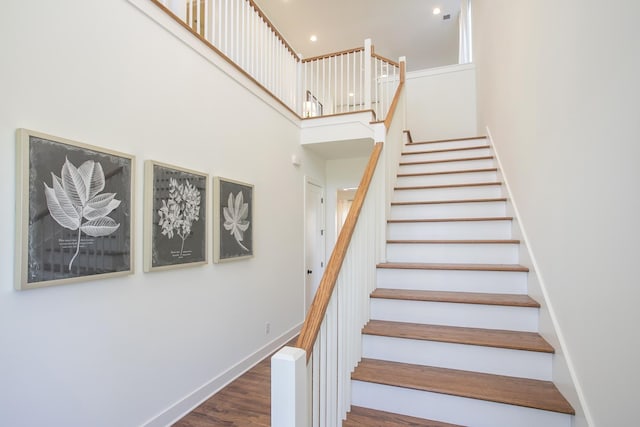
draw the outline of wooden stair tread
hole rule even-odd
[[[465,161],[486,160],[493,159],[493,156],[476,156],[478,157],[458,158],[450,159],[432,160],[428,161],[406,162],[400,162],[399,165],[402,166],[417,165],[428,164],[445,163]]]
[[[457,240],[387,240],[386,243],[389,244],[519,244],[521,240],[505,239],[459,239]]]
[[[554,353],[554,348],[541,336],[537,333],[517,331],[462,327],[375,320],[371,320],[363,327],[362,334],[399,338],[481,346],[546,353]]]
[[[473,137],[469,137],[455,138],[449,139],[431,140],[427,141],[413,142],[405,145],[418,145],[429,144],[447,142],[452,142],[465,141],[479,139],[486,139],[486,136],[471,136]]]
[[[415,201],[395,202],[391,202],[391,206],[417,205],[426,204],[444,204],[451,203],[449,204],[470,203],[497,202],[506,202],[507,198],[501,197],[499,198],[492,198],[470,199],[456,199],[446,200],[424,201]]]
[[[574,415],[575,411],[569,403],[558,390],[552,382],[458,370],[417,365],[363,358],[352,374],[352,379],[362,381],[458,396],[532,408]]]
[[[446,263],[412,263],[390,262],[377,264],[377,268],[394,269],[410,269],[433,270],[454,270],[477,271],[496,271],[519,272],[526,272],[530,271],[527,267],[515,264],[490,264]]]
[[[420,151],[408,152],[402,152],[401,155],[406,155],[427,154],[431,154],[449,152],[465,151],[472,150],[483,149],[487,149],[491,147],[486,144],[483,145],[474,146],[468,147],[462,147],[445,149],[431,150]]]
[[[394,187],[394,190],[400,190],[398,191],[407,190],[423,190],[434,189],[457,188],[471,187],[492,186],[501,186],[503,182],[493,182],[468,183],[460,184],[449,184],[443,185],[421,186]]]
[[[430,223],[453,222],[470,222],[493,221],[512,221],[514,217],[480,217],[458,218],[435,218],[413,219],[395,219],[387,220],[387,223]]]
[[[462,426],[414,417],[366,408],[354,406],[351,409],[342,425],[344,427],[370,426],[381,427],[401,427],[405,426],[420,427],[462,427]]]
[[[405,173],[400,173],[396,175],[399,177],[405,177],[426,176],[448,174],[474,173],[485,172],[497,172],[497,168],[481,168],[479,169],[469,169],[461,170],[443,171],[427,172]]]
[[[487,293],[465,292],[440,291],[422,290],[400,289],[378,288],[371,293],[371,298],[398,299],[403,300],[441,302],[472,304],[493,305],[540,308],[540,304],[529,296],[524,294],[509,294]]]

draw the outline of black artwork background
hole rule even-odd
[[[220,206],[219,217],[220,217],[218,233],[220,242],[219,257],[222,260],[249,256],[253,256],[253,235],[253,187],[220,179]],[[227,207],[229,194],[232,193],[236,197],[240,190],[243,194],[244,202],[248,204],[248,214],[247,218],[250,222],[249,226],[243,234],[243,239],[242,244],[250,250],[248,251],[244,250],[238,243],[233,235],[229,231],[224,228],[224,208]]]
[[[131,232],[131,159],[37,137],[29,136],[29,219],[27,243],[28,247],[28,270],[27,279],[29,283],[86,276],[131,270],[130,260]],[[108,215],[121,226],[109,236],[93,237],[83,234],[79,255],[75,260],[69,272],[68,265],[75,252],[72,241],[77,241],[79,230],[69,230],[59,225],[51,216],[48,210],[44,183],[52,187],[52,173],[59,177],[66,158],[77,168],[87,160],[93,160],[101,164],[105,177],[105,189],[100,193],[116,193],[116,198],[122,203]]]
[[[206,186],[207,180],[205,176],[190,173],[158,165],[153,165],[153,217],[152,240],[152,267],[156,267],[197,262],[206,261],[206,225],[207,211]],[[182,244],[182,239],[175,234],[172,240],[162,234],[162,228],[158,225],[159,219],[158,211],[162,205],[162,200],[169,200],[169,182],[170,178],[178,179],[178,184],[183,184],[187,180],[200,191],[200,204],[199,219],[192,224],[190,236],[184,241],[184,252],[190,254],[181,258],[175,255],[179,252]]]

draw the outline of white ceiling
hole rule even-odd
[[[406,56],[409,71],[454,64],[458,62],[458,18],[460,7],[460,0],[254,0],[295,51],[307,58],[363,46],[365,39],[371,38],[377,54],[396,61],[401,56]],[[432,10],[438,6],[443,12],[439,15],[433,15]],[[309,40],[312,34],[317,36],[318,40],[314,43]],[[444,14],[450,14],[451,19],[443,20]]]

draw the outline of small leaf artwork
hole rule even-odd
[[[225,220],[223,226],[233,236],[240,247],[249,253],[249,249],[243,244],[243,234],[249,227],[250,223],[247,219],[248,215],[248,203],[244,202],[242,190],[241,192],[240,190],[234,198],[233,192],[229,194],[227,206],[223,208],[223,213]]]
[[[187,180],[183,183],[178,183],[177,179],[171,178],[169,184],[169,198],[161,201],[162,205],[158,211],[159,219],[158,224],[162,230],[162,234],[171,240],[176,234],[181,240],[181,244],[179,256],[182,259],[184,248],[184,243],[191,233],[192,225],[199,220],[201,198],[199,190]]]
[[[69,272],[79,253],[82,232],[93,237],[98,237],[110,235],[118,229],[120,224],[108,216],[122,201],[115,199],[116,193],[108,193],[100,194],[105,188],[105,177],[101,164],[92,160],[85,161],[78,169],[66,158],[59,177],[52,173],[52,188],[44,182],[47,206],[52,218],[61,226],[74,231],[78,230],[76,250],[68,265]]]

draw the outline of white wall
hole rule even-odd
[[[414,142],[461,137],[476,136],[477,129],[476,114],[476,101],[475,70],[473,64],[462,64],[410,72],[406,75],[407,101],[407,127],[411,132]]]
[[[5,237],[0,249],[0,426],[129,426],[166,424],[273,347],[273,341],[293,332],[303,319],[303,174],[324,181],[324,164],[299,147],[299,126],[282,108],[268,105],[212,64],[226,65],[205,49],[196,52],[124,0],[60,0],[55,2],[6,0],[0,14],[0,192],[6,199],[0,206],[0,235]],[[121,278],[19,292],[13,291],[14,235],[15,131],[20,126],[136,155],[135,274]],[[143,160],[152,159],[255,184],[254,259],[239,262],[147,274],[142,273],[142,224]],[[196,41],[172,21],[164,20],[187,40]],[[302,158],[302,168],[291,166],[292,153]],[[266,321],[271,322],[271,335],[264,334]]]
[[[328,260],[337,240],[338,235],[337,226],[337,191],[342,189],[358,187],[363,174],[369,159],[369,157],[351,158],[327,160],[325,172],[326,176],[326,191],[325,189],[326,201],[325,207],[326,213],[326,260]]]
[[[638,53],[640,2],[619,0],[605,3],[589,0],[550,1],[501,0],[483,1],[474,1],[474,58],[476,62],[478,99],[478,131],[490,129],[521,216],[521,227],[527,236],[562,339],[565,343],[564,354],[573,372],[585,412],[576,419],[576,425],[623,426],[637,424],[637,385],[640,381],[640,347],[636,343],[640,312],[636,305],[640,292],[637,269],[640,201],[640,169],[637,164],[640,155],[638,110],[640,63]]]

